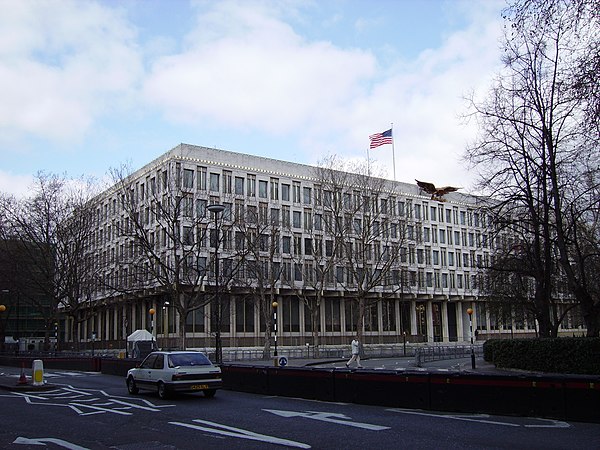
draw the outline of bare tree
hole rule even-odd
[[[116,184],[114,200],[122,211],[121,218],[113,224],[119,236],[120,247],[118,260],[108,266],[106,279],[110,281],[108,288],[113,295],[123,294],[127,295],[144,287],[160,301],[175,309],[179,322],[179,347],[186,349],[186,321],[190,313],[208,304],[216,293],[205,290],[209,272],[209,251],[207,238],[211,229],[211,219],[207,211],[207,200],[195,198],[192,191],[194,171],[182,171],[177,162],[171,162],[167,168],[141,180],[121,169],[112,171]]]
[[[404,287],[401,281],[402,263],[401,250],[406,238],[406,224],[392,219],[394,215],[396,199],[393,185],[382,178],[371,176],[369,164],[345,164],[334,157],[324,161],[317,171],[317,177],[322,193],[323,226],[327,236],[332,236],[331,248],[325,248],[326,257],[329,253],[335,264],[335,282],[344,289],[346,300],[353,300],[353,309],[350,319],[361,341],[365,330],[369,330],[378,317],[376,309],[380,299],[395,296]],[[333,268],[330,262],[326,269],[330,272]]]
[[[334,246],[340,243],[333,236],[328,234],[324,221],[324,213],[322,200],[323,192],[320,180],[313,187],[314,193],[310,200],[314,203],[314,208],[304,210],[303,231],[302,236],[294,234],[288,225],[291,253],[291,261],[290,266],[293,270],[293,274],[287,275],[284,280],[302,302],[309,318],[315,357],[319,355],[320,338],[321,330],[320,323],[322,306],[329,290],[334,284],[334,271],[336,263]]]
[[[586,54],[598,46],[598,27],[597,0],[576,2],[578,7],[573,10],[571,1],[557,0],[546,2],[539,0],[515,1],[504,13],[509,25],[505,37],[504,70],[499,74],[485,102],[471,99],[472,113],[479,120],[480,136],[467,152],[467,159],[481,171],[483,187],[498,201],[495,208],[498,222],[520,230],[521,246],[527,253],[531,275],[536,283],[534,294],[535,309],[542,336],[554,335],[556,324],[551,315],[557,260],[572,292],[583,309],[589,335],[598,334],[600,307],[588,287],[583,266],[578,266],[574,252],[577,226],[568,209],[576,209],[575,217],[584,218],[590,204],[582,201],[581,191],[574,188],[589,170],[598,171],[597,166],[586,162],[598,160],[598,146],[597,126],[590,122],[594,99],[581,93],[597,93],[597,88],[584,73]]]
[[[48,348],[50,334],[54,332],[61,307],[68,316],[90,305],[81,302],[82,292],[90,289],[92,284],[90,268],[85,265],[85,246],[89,239],[92,231],[92,216],[89,209],[89,201],[95,192],[94,183],[88,180],[70,180],[63,176],[47,174],[41,172],[36,175],[31,196],[23,199],[5,198],[0,204],[4,218],[3,234],[3,242],[8,245],[5,249],[5,255],[13,259],[13,265],[19,269],[14,271],[13,285],[21,301],[26,302],[39,312],[45,322],[45,344]]]
[[[273,314],[277,309],[276,302],[282,275],[281,250],[281,226],[279,214],[279,209],[273,207],[270,211],[267,202],[257,204],[239,208],[236,212],[234,237],[236,250],[234,260],[237,264],[233,269],[236,286],[239,290],[246,293],[246,298],[252,299],[260,318],[260,325],[264,326],[263,359],[268,359],[271,354],[271,338],[274,327]]]

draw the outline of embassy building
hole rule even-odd
[[[268,337],[286,347],[346,345],[360,328],[365,344],[395,344],[404,342],[469,342],[470,319],[478,340],[506,334],[535,335],[535,320],[524,312],[515,315],[510,327],[498,319],[478,289],[485,280],[485,271],[500,240],[493,236],[482,198],[454,191],[439,198],[426,193],[415,184],[397,182],[338,170],[334,167],[315,167],[182,143],[139,170],[125,176],[94,200],[93,226],[86,244],[86,264],[91,275],[84,307],[67,313],[65,344],[95,340],[97,348],[123,349],[127,335],[138,329],[150,330],[160,347],[213,348],[218,334],[224,349],[262,347]],[[569,328],[580,330],[582,325],[575,319]]]

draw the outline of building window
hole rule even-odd
[[[301,254],[302,256],[302,239],[301,235],[294,235],[294,249],[293,247],[294,255],[300,256]]]
[[[358,314],[358,308],[355,301],[350,300],[344,301],[345,313],[345,331],[350,332],[354,332],[357,330]]]
[[[312,189],[309,187],[304,187],[303,190],[303,203],[306,204],[311,204],[312,198]]]
[[[296,203],[300,203],[300,182],[298,182],[294,181],[292,186],[293,202]]]
[[[341,332],[341,302],[339,298],[334,298],[332,299],[328,299],[325,303],[325,331],[332,332]]]
[[[183,233],[182,240],[184,245],[193,245],[194,243],[194,231],[193,227],[189,226],[184,226],[183,229]]]
[[[223,193],[227,194],[231,194],[232,192],[232,172],[224,169],[223,174]]]
[[[201,307],[189,313],[186,319],[186,323],[185,328],[186,332],[191,333],[205,333],[205,309],[203,305]]]
[[[267,192],[268,186],[267,181],[261,180],[259,180],[259,197],[262,198],[267,198]]]
[[[194,202],[193,195],[187,194],[182,200],[182,210],[183,216],[189,218],[193,217],[193,213],[194,207],[193,209]]]
[[[314,219],[314,224],[315,230],[320,231],[322,231],[322,215],[320,214],[315,214]]]
[[[276,178],[271,178],[270,183],[270,198],[275,201],[279,200],[279,180]]]
[[[290,207],[286,205],[282,205],[282,223],[284,228],[289,228],[291,223],[290,220]]]
[[[290,185],[288,184],[283,184],[281,185],[282,191],[282,200],[285,201],[290,201]]]
[[[311,231],[312,229],[312,214],[311,210],[305,209],[304,212],[304,230],[307,231]]]
[[[302,281],[302,264],[296,263],[294,263],[294,280],[297,281]]]
[[[245,332],[249,333],[254,332],[255,327],[254,324],[255,310],[254,303],[251,298],[236,298],[236,332]]]
[[[247,177],[247,196],[250,197],[255,197],[256,195],[256,176],[252,174],[248,174]]]
[[[291,252],[291,237],[289,236],[283,236],[282,240],[283,248],[283,253],[288,254],[292,253]]]
[[[244,178],[242,177],[235,177],[235,194],[238,195],[243,195],[244,193]]]
[[[194,171],[190,169],[184,169],[183,172],[183,188],[188,190],[193,189],[194,173]]]
[[[215,192],[219,192],[219,187],[220,175],[217,173],[210,173],[210,191]]]
[[[304,241],[304,251],[305,255],[311,256],[313,253],[312,239],[310,238],[305,238]]]
[[[396,331],[395,308],[395,304],[396,304],[395,300],[390,299],[382,300],[382,311],[383,331]]]
[[[271,225],[274,226],[279,226],[280,222],[280,210],[275,208],[271,208],[270,212],[271,218],[270,216]]]
[[[281,314],[283,325],[282,330],[285,332],[300,332],[300,302],[298,297],[293,297],[288,297],[284,298],[282,308],[282,314]]]
[[[297,211],[293,211],[293,227],[296,228],[301,228],[301,212]]]
[[[207,168],[205,167],[198,166],[197,169],[197,189],[200,190],[206,190],[207,188]],[[163,178],[166,179],[166,176]]]

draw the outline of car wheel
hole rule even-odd
[[[134,395],[139,393],[139,390],[137,386],[133,377],[131,375],[127,380],[127,385],[128,391],[129,393]]]
[[[214,397],[216,393],[216,390],[214,389],[208,389],[203,391],[205,397],[210,398]]]
[[[159,381],[157,389],[159,398],[164,399],[168,398],[168,392],[165,385],[162,381]]]

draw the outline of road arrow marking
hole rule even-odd
[[[310,445],[298,442],[260,434],[249,431],[199,419],[196,419],[192,421],[194,422],[207,425],[207,426],[196,425],[179,422],[169,422],[170,424],[183,427],[236,438],[245,439],[264,442],[298,448],[309,449]]]
[[[571,425],[566,422],[550,419],[533,418],[533,419],[547,422],[542,424],[524,424],[524,425],[506,422],[487,420],[490,416],[486,414],[475,414],[467,415],[426,413],[417,411],[394,408],[395,409],[386,409],[389,411],[405,414],[419,415],[423,416],[440,418],[465,421],[484,423],[503,426],[533,428],[569,428]]]
[[[343,425],[375,431],[379,431],[389,429],[389,427],[382,426],[358,422],[354,422],[348,417],[343,414],[335,413],[309,411],[305,412],[289,411],[263,409],[263,411],[269,412],[279,416],[287,418],[296,417],[300,417]]]
[[[54,444],[59,446],[65,448],[72,450],[91,450],[87,448],[79,446],[63,440],[54,438],[34,438],[34,439],[22,437],[17,437],[13,443],[14,444],[33,445],[37,445],[46,446],[46,443]]]
[[[537,418],[537,420],[548,422],[550,423],[546,424],[540,424],[538,425],[534,424],[528,425],[524,425],[524,427],[529,428],[570,428],[570,424],[566,422],[552,419],[547,419]]]
[[[491,424],[496,425],[516,427],[520,427],[520,425],[511,423],[496,421],[489,420],[485,420],[484,417],[490,417],[487,415],[482,415],[478,414],[470,416],[466,416],[446,414],[440,414],[420,412],[411,410],[395,409],[387,409],[390,411],[405,414],[419,415],[429,417],[457,420],[475,422]]]

